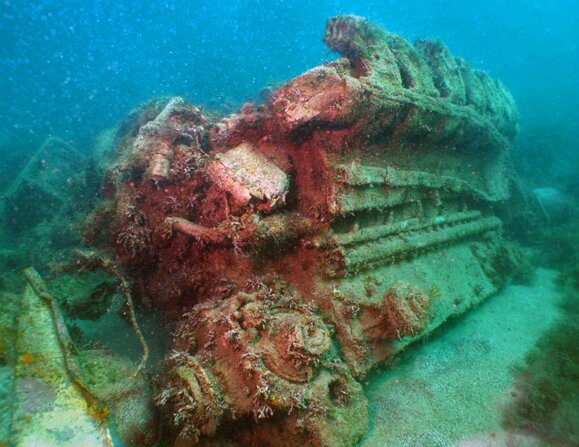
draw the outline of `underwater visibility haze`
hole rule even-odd
[[[573,0],[305,1],[30,1],[4,0],[0,10],[0,447],[213,446],[573,447],[579,445],[579,48],[579,3]]]

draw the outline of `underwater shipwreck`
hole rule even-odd
[[[13,446],[328,446],[354,446],[367,433],[370,418],[363,388],[369,373],[456,315],[462,314],[509,284],[525,263],[523,253],[506,228],[530,225],[510,167],[509,148],[517,132],[517,107],[503,84],[451,54],[440,40],[420,40],[413,44],[354,15],[329,18],[323,41],[342,57],[314,68],[274,89],[262,104],[247,103],[237,113],[222,117],[177,97],[155,99],[134,109],[117,127],[103,132],[93,159],[89,159],[58,138],[48,139],[5,192],[0,213],[16,244],[26,244],[37,261],[23,271],[24,293],[15,290],[19,318],[9,330],[3,327],[7,353],[14,365],[10,439]],[[82,323],[72,327],[69,320],[85,320],[96,326],[112,307],[110,295],[122,297],[118,310],[128,331],[108,334],[111,338],[133,337],[142,351],[137,359],[82,345]],[[139,326],[142,308],[160,315],[169,345],[161,354],[159,371],[151,372],[153,336]],[[3,264],[17,266],[19,250],[0,252]],[[518,199],[517,212],[508,201]]]

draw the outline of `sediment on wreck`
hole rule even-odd
[[[343,56],[338,60],[310,70],[284,84],[261,106],[246,105],[239,113],[211,123],[198,108],[177,97],[135,116],[119,137],[117,156],[107,170],[102,205],[87,222],[87,235],[113,253],[149,303],[179,321],[172,353],[168,356],[166,378],[156,403],[164,410],[166,435],[180,445],[216,445],[231,444],[352,446],[364,435],[368,424],[367,404],[360,385],[368,372],[451,317],[468,310],[508,283],[523,259],[517,246],[504,239],[501,221],[492,208],[509,197],[508,150],[517,130],[517,108],[503,84],[451,55],[441,42],[423,39],[414,45],[353,15],[328,19],[324,42]]]

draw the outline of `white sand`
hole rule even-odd
[[[446,324],[422,343],[410,347],[400,356],[397,365],[371,376],[367,394],[371,404],[372,429],[361,443],[360,447],[444,447],[449,446],[472,447],[516,445],[531,445],[527,441],[513,440],[506,442],[500,428],[501,410],[505,402],[512,398],[513,366],[521,363],[538,338],[550,327],[559,314],[558,303],[560,296],[554,283],[556,272],[539,269],[532,286],[509,286],[500,294],[489,299],[478,308],[455,320]]]

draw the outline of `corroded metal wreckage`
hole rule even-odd
[[[141,299],[179,319],[172,353],[167,357],[167,380],[157,400],[165,413],[176,445],[300,445],[351,446],[360,439],[368,427],[368,410],[361,384],[369,371],[448,319],[467,310],[508,283],[521,260],[518,250],[501,236],[501,221],[493,212],[493,205],[508,198],[508,149],[517,131],[517,110],[504,85],[453,56],[440,41],[420,40],[414,45],[355,16],[340,16],[328,20],[324,43],[344,57],[312,69],[284,84],[262,106],[246,105],[236,114],[213,123],[181,98],[153,102],[139,109],[121,126],[117,154],[106,174],[102,203],[87,220],[85,235],[94,242],[100,241],[112,251],[141,290]]]

